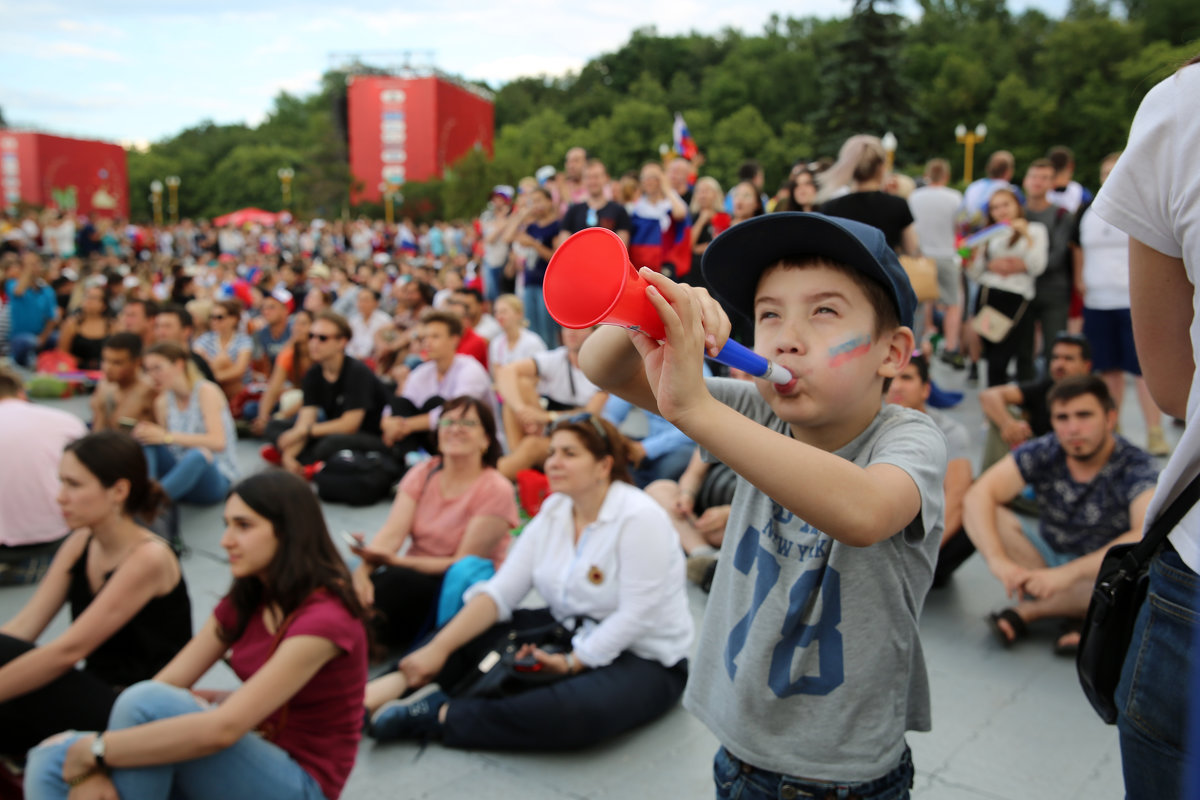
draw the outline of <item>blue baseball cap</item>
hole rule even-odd
[[[760,277],[766,269],[784,259],[816,256],[855,268],[882,285],[895,303],[901,325],[912,327],[917,300],[909,278],[880,229],[853,220],[806,212],[776,212],[755,217],[738,224],[718,235],[704,252],[701,265],[704,279],[717,297],[742,314],[752,319],[755,294]]]

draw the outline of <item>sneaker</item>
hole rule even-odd
[[[940,360],[956,370],[962,370],[966,368],[967,364],[965,356],[961,353],[957,351],[944,351],[940,356]]]
[[[434,738],[440,733],[441,724],[438,720],[439,710],[450,700],[437,683],[431,683],[402,698],[385,703],[373,714],[370,720],[368,733],[379,742],[401,739],[423,739]]]
[[[1146,451],[1153,456],[1164,457],[1170,455],[1170,448],[1164,437],[1163,429],[1158,426],[1148,428]]]
[[[978,383],[979,377],[978,362],[971,362],[969,365],[966,381],[969,383]]]
[[[710,565],[716,561],[718,552],[714,547],[699,548],[686,558],[686,574],[689,581],[698,585],[703,583],[704,577]]]
[[[325,461],[319,461],[308,465],[304,466],[303,470],[305,480],[311,482],[317,473],[319,473],[325,466]]]
[[[282,454],[274,445],[266,444],[260,450],[260,456],[264,461],[277,466],[282,463]]]

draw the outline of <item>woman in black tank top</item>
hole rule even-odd
[[[104,293],[104,288],[98,286],[87,289],[83,302],[77,313],[64,320],[58,346],[60,351],[67,353],[75,358],[79,369],[92,370],[99,369],[104,342],[112,331],[113,324]]]
[[[59,469],[62,486],[59,498],[66,524],[75,531],[65,540],[33,597],[15,617],[0,627],[0,754],[23,758],[25,751],[49,735],[68,729],[105,729],[113,701],[122,687],[154,676],[191,637],[191,611],[186,586],[176,557],[167,544],[141,525],[136,516],[153,516],[164,498],[161,488],[147,477],[146,461],[140,446],[126,433],[107,431],[90,434],[67,446]],[[34,644],[65,602],[69,602],[73,623],[62,635],[40,646]],[[82,670],[74,667],[81,659],[86,662]]]

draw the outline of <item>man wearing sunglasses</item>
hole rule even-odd
[[[344,353],[352,334],[345,317],[326,310],[315,317],[309,335],[309,353],[314,363],[302,380],[303,406],[289,428],[287,421],[271,422],[264,437],[275,442],[274,447],[263,448],[263,457],[270,462],[278,458],[281,465],[296,474],[307,477],[305,467],[325,460],[339,450],[381,450],[380,413],[385,400],[382,387],[368,367]]]

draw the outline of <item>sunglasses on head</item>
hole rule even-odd
[[[565,422],[575,424],[586,422],[590,423],[605,445],[609,445],[609,439],[603,425],[600,424],[595,415],[589,412],[584,412],[572,416],[565,419]]]

